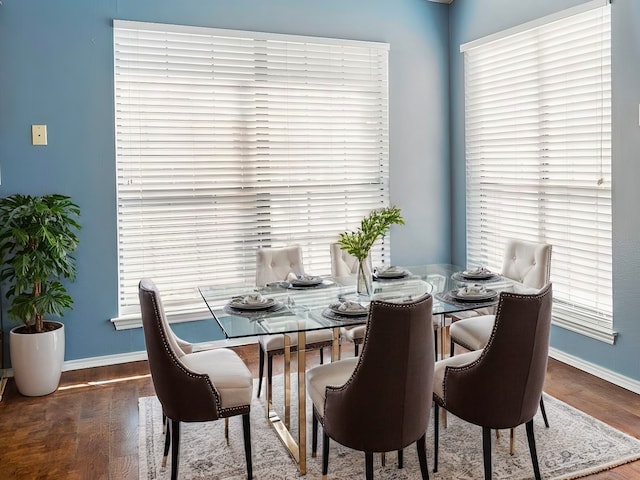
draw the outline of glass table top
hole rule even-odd
[[[374,293],[371,299],[358,297],[355,288],[355,277],[322,278],[322,283],[305,287],[293,286],[287,282],[278,282],[262,287],[232,286],[202,286],[199,290],[210,311],[228,339],[250,336],[289,333],[357,325],[366,323],[368,307],[371,300],[382,300],[390,302],[406,302],[428,293],[433,295],[433,316],[497,304],[497,298],[488,302],[455,302],[446,293],[469,284],[484,283],[486,288],[498,291],[513,290],[515,282],[496,275],[488,282],[464,279],[459,276],[464,267],[446,264],[403,266],[406,274],[398,278],[381,278],[374,275]],[[361,313],[354,305],[359,304],[364,308]]]

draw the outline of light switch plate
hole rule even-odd
[[[32,125],[32,145],[47,145],[47,125]]]

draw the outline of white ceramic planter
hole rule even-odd
[[[47,323],[55,323],[61,326],[55,330],[34,334],[23,334],[15,331],[21,327],[14,327],[10,332],[10,352],[11,364],[17,388],[20,393],[25,396],[41,396],[49,394],[57,389],[61,375],[65,351],[65,344],[64,325],[59,322],[53,322],[47,321]]]

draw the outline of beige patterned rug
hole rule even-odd
[[[593,418],[552,397],[545,395],[545,404],[551,428],[546,429],[539,413],[535,419],[535,432],[542,477],[546,479],[573,479],[610,468],[640,458],[640,441]],[[242,480],[246,478],[241,417],[230,418],[230,443],[224,442],[224,421],[183,425],[180,470],[180,479],[197,479]],[[449,415],[447,429],[441,428],[439,472],[435,474],[431,472],[433,465],[433,438],[430,424],[427,436],[427,455],[431,479],[454,480],[483,478],[481,429]],[[263,399],[253,399],[251,419],[254,479],[267,480],[299,478],[296,467],[265,418]],[[146,397],[139,400],[139,480],[170,479],[170,466],[165,470],[160,468],[164,438],[162,430],[160,405],[156,397]],[[533,479],[533,474],[524,425],[516,430],[516,454],[510,457],[508,430],[493,441],[493,479]],[[364,478],[364,454],[331,442],[328,478],[335,479]],[[397,469],[395,452],[386,455],[386,465],[382,466],[379,454],[375,456],[375,478],[399,480],[421,479],[415,446],[409,446],[404,453],[404,469]],[[321,479],[321,431],[319,431],[319,456],[315,458],[307,457],[307,479]],[[282,377],[274,377],[274,399],[282,398]],[[308,446],[310,451],[311,428],[309,411]]]

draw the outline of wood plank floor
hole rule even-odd
[[[138,398],[154,394],[146,361],[127,364],[65,372],[58,390],[47,397],[30,398],[20,396],[10,378],[0,407],[0,480],[62,479],[67,480],[138,480]],[[624,432],[640,438],[640,396],[554,360],[550,360],[545,388],[546,392]],[[640,460],[587,478],[602,480],[640,479]],[[235,348],[257,377],[258,350],[256,345]],[[318,364],[317,353],[309,353],[308,365]],[[274,373],[280,373],[281,360],[275,360]]]

